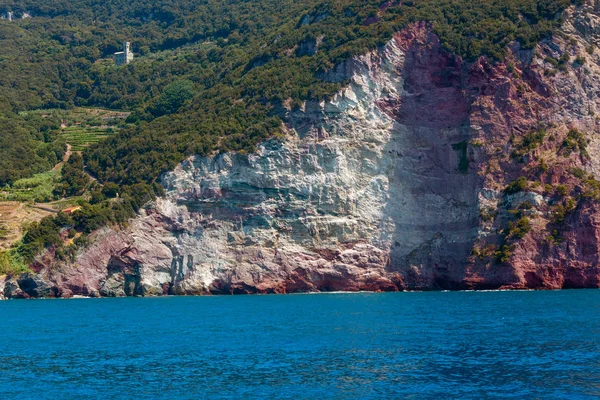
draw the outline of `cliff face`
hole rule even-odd
[[[592,4],[567,11],[561,34],[529,51],[513,47],[507,61],[494,64],[482,59],[469,63],[447,54],[425,24],[415,24],[398,33],[385,47],[339,66],[324,78],[350,82],[330,102],[307,103],[301,110],[284,110],[285,136],[264,142],[255,154],[223,154],[208,158],[191,157],[162,178],[167,195],[154,201],[125,229],[104,229],[91,235],[92,244],[71,263],[54,262],[51,252],[38,261],[38,273],[9,279],[4,290],[6,297],[90,295],[105,296],[222,293],[290,292],[295,291],[599,287],[600,208],[598,196],[600,166],[597,112],[600,83],[600,57],[595,44],[600,38],[600,19]]]

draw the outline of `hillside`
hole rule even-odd
[[[344,122],[345,108],[336,103],[340,95],[363,84],[359,69],[386,70],[379,60],[395,40],[401,50],[393,57],[405,57],[412,65],[390,60],[401,81],[381,88],[378,94],[371,83],[350,97],[376,107],[370,120],[382,120],[381,112],[401,125],[447,130],[416,142],[410,139],[394,152],[414,151],[429,142],[434,152],[458,156],[458,167],[452,167],[447,180],[465,188],[461,212],[407,192],[392,195],[430,208],[433,226],[448,223],[449,228],[419,228],[418,221],[395,221],[408,227],[395,233],[402,257],[390,262],[389,250],[374,242],[384,270],[431,264],[425,242],[439,234],[460,245],[460,252],[442,252],[460,276],[468,264],[479,269],[477,259],[466,260],[472,252],[486,266],[493,260],[509,265],[517,242],[531,231],[530,211],[506,208],[520,218],[496,217],[502,213],[477,209],[486,201],[472,194],[490,189],[513,194],[529,189],[529,181],[566,186],[564,197],[581,198],[580,191],[594,190],[595,178],[586,178],[587,123],[572,123],[564,132],[541,114],[529,121],[502,110],[496,121],[472,114],[489,91],[510,91],[497,107],[530,107],[548,110],[552,100],[529,100],[529,90],[545,99],[558,88],[553,80],[588,69],[585,59],[595,57],[595,43],[589,31],[574,37],[564,26],[580,27],[592,9],[565,1],[443,1],[379,2],[350,0],[341,2],[237,1],[195,3],[179,1],[157,7],[138,1],[36,3],[26,1],[0,4],[0,12],[28,13],[32,18],[0,22],[5,45],[0,52],[4,76],[0,110],[15,128],[2,129],[8,184],[48,169],[60,156],[66,139],[56,127],[21,112],[45,108],[103,107],[130,113],[121,128],[71,159],[63,168],[55,192],[64,197],[80,196],[78,211],[32,224],[21,243],[8,253],[39,270],[81,259],[103,225],[114,228],[135,216],[158,195],[188,207],[189,211],[227,220],[241,217],[236,210],[259,195],[271,200],[271,189],[291,202],[304,191],[292,195],[275,183],[238,182],[232,187],[216,182],[203,186],[207,176],[194,176],[179,189],[169,174],[191,155],[206,173],[217,173],[203,163],[232,152],[251,158],[254,151],[264,152],[266,140],[285,143],[292,134],[304,141],[316,131],[335,135],[350,129],[351,120]],[[544,143],[547,151],[563,155],[582,154],[580,162],[565,166],[549,156],[542,157],[549,171],[576,168],[584,184],[564,183],[533,176],[530,170],[537,159],[530,154]],[[332,262],[333,247],[376,238],[378,216],[372,227],[355,237],[344,233],[332,242],[313,237],[306,251],[322,254],[313,262]],[[220,206],[208,213],[187,203],[230,190],[242,197],[224,209]],[[116,68],[108,58],[125,40],[132,41],[136,57],[131,64]],[[491,148],[511,152],[525,166],[504,166],[505,175],[481,182],[504,162]],[[372,158],[367,151],[349,164],[366,163],[376,169],[395,164],[393,160]],[[477,118],[482,118],[481,126],[507,124],[505,129],[479,139],[473,132]],[[383,289],[428,286],[430,281],[401,284],[381,272]],[[397,163],[398,173],[407,172],[421,176],[424,185],[431,177],[411,164]],[[487,239],[477,235],[479,220],[491,220],[495,233]],[[161,255],[173,269],[184,255],[172,248]],[[313,212],[346,218],[351,209],[330,210],[319,207]],[[331,191],[328,202],[343,195],[335,182],[323,182]],[[355,144],[362,148],[376,133],[367,131]],[[429,167],[438,173],[446,167],[439,159]],[[497,85],[500,76],[513,81],[510,87]],[[418,213],[417,209],[392,209],[389,213]],[[30,151],[32,163],[13,155]],[[421,96],[413,105],[402,93]],[[259,194],[243,189],[244,185],[261,188]],[[405,240],[421,229],[424,238]],[[353,182],[361,193],[365,177]],[[465,216],[465,227],[450,227]],[[220,264],[228,251],[222,250],[215,263]],[[212,256],[187,263],[208,263]],[[241,236],[252,236],[250,223]],[[398,91],[399,98],[389,99],[386,94]],[[577,208],[565,198],[563,208]],[[156,268],[154,255],[145,265]],[[349,147],[338,151],[348,159]],[[337,288],[334,283],[312,288]],[[554,148],[546,142],[547,137],[554,137]],[[367,53],[373,61],[358,61]],[[183,189],[199,185],[200,192]],[[257,171],[243,171],[248,179]],[[270,149],[283,157],[286,151]],[[114,256],[115,247],[103,255]],[[21,139],[12,140],[17,129]],[[475,82],[489,80],[488,86]],[[280,212],[290,212],[285,204]]]

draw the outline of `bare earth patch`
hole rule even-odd
[[[14,201],[8,201],[6,202],[0,202],[0,250],[7,249],[12,244],[18,241],[23,236],[23,225],[29,223],[40,220],[46,216],[51,215],[52,212],[38,208],[34,208],[22,203]]]

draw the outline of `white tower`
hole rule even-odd
[[[115,53],[114,56],[115,63],[116,65],[120,65],[127,64],[133,60],[133,54],[130,49],[130,42],[124,42],[123,45],[123,50],[125,51]]]
[[[133,60],[133,54],[130,49],[130,42],[124,42],[124,47],[125,63],[127,64],[131,61]]]

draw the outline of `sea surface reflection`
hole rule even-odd
[[[14,399],[70,398],[287,398],[291,399],[338,398],[592,398],[600,396],[600,290],[545,292],[459,292],[258,296],[239,296],[13,301],[0,302],[0,317],[3,327],[0,337],[0,393]]]

